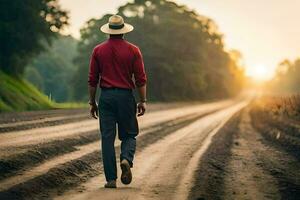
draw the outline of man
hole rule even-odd
[[[138,47],[124,40],[124,34],[132,31],[134,27],[126,23],[120,15],[114,15],[109,18],[109,22],[101,27],[101,31],[111,36],[108,40],[96,46],[93,51],[90,62],[89,79],[90,113],[93,118],[97,119],[98,115],[98,106],[95,99],[98,82],[101,89],[101,93],[99,101],[99,117],[101,134],[102,152],[102,156],[106,181],[105,188],[116,188],[117,170],[114,143],[116,135],[116,124],[118,128],[118,136],[121,141],[121,147],[120,164],[122,172],[121,177],[122,184],[129,184],[132,180],[131,167],[133,166],[133,162],[136,146],[136,137],[138,134],[138,124],[136,116],[138,109],[138,116],[144,115],[146,108],[146,76],[142,56]],[[140,99],[137,105],[133,93],[133,88],[137,87]]]

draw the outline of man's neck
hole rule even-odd
[[[110,39],[124,39],[124,35],[123,34],[121,35],[110,35]]]

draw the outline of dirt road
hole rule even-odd
[[[139,120],[141,132],[138,138],[138,147],[133,169],[134,181],[130,186],[125,186],[118,182],[119,189],[115,190],[103,189],[104,179],[101,161],[101,152],[98,122],[90,119],[84,114],[84,110],[77,111],[55,112],[48,114],[40,112],[40,118],[35,114],[20,115],[15,120],[3,119],[12,117],[4,114],[0,122],[0,166],[1,170],[0,177],[0,199],[100,199],[127,199],[131,198],[140,199],[187,199],[193,187],[194,173],[198,166],[198,162],[209,146],[212,138],[232,116],[248,104],[248,101],[234,100],[213,103],[186,105],[170,107],[164,110],[160,109],[153,109]],[[119,142],[116,142],[117,154],[119,151]]]

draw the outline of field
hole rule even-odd
[[[89,118],[87,109],[71,109],[0,114],[0,199],[100,199],[170,199],[299,199],[300,193],[300,148],[299,95],[291,97],[264,97],[252,99],[240,98],[209,103],[201,103],[159,104],[149,105],[149,110],[144,117],[139,118],[139,122],[141,131],[139,136],[136,156],[133,169],[134,179],[131,185],[125,186],[118,182],[118,190],[109,190],[102,188],[105,182],[101,160],[100,136],[98,130],[99,126],[97,121]],[[116,141],[116,149],[118,155],[120,151],[120,142]]]

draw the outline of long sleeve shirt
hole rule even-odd
[[[106,41],[96,46],[93,51],[90,61],[88,82],[91,87],[97,87],[98,83],[100,88],[117,88],[134,89],[135,86],[140,87],[146,84],[146,75],[142,55],[138,47],[130,43],[123,39],[119,38],[111,38]]]

